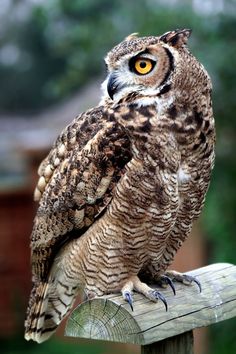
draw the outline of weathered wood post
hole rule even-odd
[[[127,303],[122,299],[121,295],[111,295],[87,301],[81,304],[73,311],[68,320],[66,326],[65,335],[69,336],[136,344],[141,345],[141,354],[193,354],[193,334],[192,329],[200,327],[207,326],[236,316],[236,266],[230,264],[223,263],[206,266],[187,273],[196,277],[201,282],[202,288],[201,294],[196,286],[186,286],[176,283],[176,296],[174,296],[171,289],[163,289],[162,291],[168,303],[168,311],[166,312],[162,302],[153,303],[139,294],[134,294],[134,311],[132,312]]]

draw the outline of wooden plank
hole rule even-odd
[[[141,346],[141,354],[193,354],[193,333],[194,332],[190,331],[173,337],[165,339],[161,341],[152,343],[148,345]]]
[[[176,282],[176,297],[170,288],[161,290],[168,303],[168,309],[167,313],[164,306],[161,302],[153,303],[139,294],[134,294],[134,311],[132,312],[129,306],[123,299],[120,294],[114,294],[84,302],[73,311],[68,320],[66,327],[65,335],[70,336],[124,342],[145,345],[184,333],[190,331],[195,328],[209,325],[236,316],[236,266],[225,263],[211,265],[197,269],[187,273],[196,277],[201,283],[203,292],[199,293],[197,285],[186,286]]]

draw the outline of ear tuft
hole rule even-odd
[[[126,39],[123,40],[128,41],[129,41],[133,39],[138,37],[139,33],[133,33],[131,34],[124,38]]]
[[[160,41],[162,41],[174,47],[180,47],[186,44],[191,34],[192,30],[188,29],[180,29],[182,30],[176,29],[178,30],[167,32],[160,37]]]

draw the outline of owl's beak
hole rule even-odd
[[[114,95],[121,87],[117,82],[117,78],[115,74],[116,73],[111,73],[109,79],[108,78],[107,89],[108,93],[111,99],[113,99]]]

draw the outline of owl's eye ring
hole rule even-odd
[[[139,75],[145,75],[151,72],[153,69],[156,63],[152,60],[148,58],[144,57],[139,57],[137,58],[136,58],[130,62],[130,67],[132,71]]]

